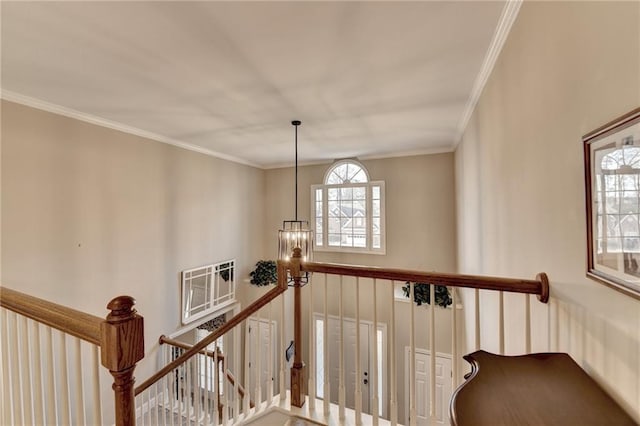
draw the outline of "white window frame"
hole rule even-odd
[[[353,253],[386,255],[385,198],[385,181],[370,181],[368,172],[362,164],[354,160],[342,160],[331,165],[325,174],[324,180],[325,184],[315,185],[311,185],[311,195],[310,199],[311,205],[310,211],[312,216],[310,222],[315,235],[314,242],[314,251],[323,252],[330,252]],[[329,219],[328,204],[328,189],[333,188],[348,188],[350,187],[366,187],[366,193],[365,199],[366,205],[366,247],[333,246],[329,246],[328,241]],[[367,177],[367,182],[350,183],[340,184],[326,184],[328,176],[337,167],[346,163],[351,163],[361,167]],[[373,211],[372,192],[373,187],[380,187],[380,248],[373,248],[373,219],[372,215]],[[316,190],[322,190],[322,232],[318,233],[316,227]]]

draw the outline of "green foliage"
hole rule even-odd
[[[423,303],[430,304],[430,284],[426,283],[414,283],[414,301],[419,306],[423,304]],[[435,285],[435,302],[437,306],[446,307],[452,304],[452,299],[447,286]],[[405,297],[410,298],[410,283],[406,282],[402,289]]]
[[[251,279],[250,283],[259,286],[264,286],[277,283],[277,267],[275,261],[260,260],[256,263],[256,267],[250,274]]]

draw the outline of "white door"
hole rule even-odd
[[[246,342],[249,354],[249,380],[250,385],[249,392],[253,400],[257,402],[257,386],[256,377],[258,368],[260,372],[261,398],[262,402],[266,399],[268,386],[276,386],[276,382],[275,378],[277,375],[276,346],[277,340],[276,329],[277,329],[275,321],[271,321],[271,328],[268,320],[261,319],[259,323],[257,319],[249,317],[248,322]],[[269,351],[269,341],[271,341],[271,351]]]
[[[450,355],[437,353],[435,360],[435,416],[436,424],[450,424],[449,417],[449,402],[452,394],[451,375],[451,360]],[[429,385],[430,365],[430,352],[422,349],[416,349],[415,367],[416,393],[416,425],[429,425],[429,408],[430,398],[429,393],[430,389]],[[409,347],[405,347],[405,395],[407,419],[409,419],[409,397],[410,393],[409,386],[410,384],[409,367],[411,360]]]
[[[345,318],[343,324],[344,346],[345,392],[345,406],[354,410],[355,405],[356,380],[361,380],[362,402],[362,408],[363,412],[369,413],[370,391],[370,350],[370,339],[371,325],[360,321],[360,353],[361,377],[356,378],[356,324],[354,320]],[[340,375],[339,371],[340,361],[340,322],[338,318],[329,317],[328,326],[328,336],[330,399],[332,403],[338,404]],[[323,361],[324,355],[322,345],[324,318],[316,316],[315,324],[316,330],[316,357],[317,362],[316,383],[317,396],[323,399],[324,387],[324,371],[325,365]]]

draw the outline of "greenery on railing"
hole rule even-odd
[[[271,260],[259,260],[256,264],[255,269],[249,274],[251,278],[251,284],[259,286],[264,286],[277,283],[277,269],[276,262]]]
[[[414,283],[414,301],[419,306],[423,304],[423,303],[430,304],[430,284],[426,283]],[[452,304],[452,299],[449,291],[446,286],[436,285],[435,288],[435,304],[442,307],[446,307]],[[402,289],[405,297],[410,298],[410,282],[406,282]]]

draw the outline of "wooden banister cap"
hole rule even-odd
[[[106,307],[111,311],[107,316],[107,321],[112,322],[117,322],[126,320],[131,318],[135,316],[136,310],[132,308],[136,303],[135,299],[130,296],[118,296],[110,301]]]

